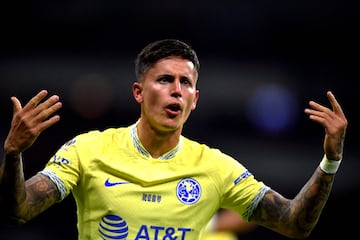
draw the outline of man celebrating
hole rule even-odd
[[[12,97],[14,113],[10,130],[4,145],[5,156],[0,168],[1,206],[2,216],[7,217],[9,222],[24,223],[35,217],[70,194],[74,196],[77,206],[78,227],[79,239],[175,239],[190,240],[201,239],[208,222],[220,208],[230,209],[236,212],[246,221],[265,227],[290,238],[305,238],[310,235],[318,220],[330,193],[335,176],[343,156],[343,148],[347,124],[347,120],[332,92],[327,92],[331,109],[310,100],[305,113],[325,129],[324,156],[308,181],[293,199],[286,198],[256,178],[247,168],[234,158],[218,150],[196,142],[182,135],[184,125],[192,111],[196,108],[199,95],[197,84],[200,65],[196,53],[187,43],[174,39],[166,39],[149,43],[138,55],[135,62],[136,81],[132,87],[133,96],[140,106],[140,117],[135,123],[129,126],[82,133],[66,143],[51,157],[43,170],[25,181],[22,166],[22,153],[31,146],[42,132],[60,120],[59,115],[53,115],[63,106],[56,94],[46,99],[48,92],[43,89],[23,107],[16,97]]]

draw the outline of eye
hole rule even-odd
[[[180,82],[182,83],[180,84],[187,85],[191,85],[191,82],[186,78],[182,78]]]
[[[173,78],[169,76],[162,76],[157,80],[161,83],[166,83],[174,81],[173,80]]]

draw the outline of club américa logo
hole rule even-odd
[[[195,180],[191,178],[185,178],[180,181],[177,185],[176,190],[177,197],[182,203],[190,205],[194,204],[200,199],[201,193],[201,187],[199,183]]]

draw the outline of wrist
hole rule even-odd
[[[15,161],[17,160],[21,160],[22,156],[22,155],[21,151],[20,153],[7,153],[5,152],[4,158],[7,160]]]
[[[324,156],[319,166],[321,170],[328,174],[335,174],[337,171],[339,167],[342,160],[343,159],[337,160],[329,160],[326,156],[326,154],[324,154]]]

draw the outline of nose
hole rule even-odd
[[[172,85],[172,96],[177,96],[175,97],[181,96],[181,85],[180,81],[176,80],[175,80]]]

